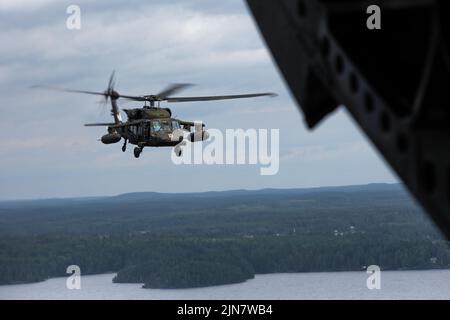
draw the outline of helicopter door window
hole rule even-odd
[[[150,138],[151,134],[151,128],[150,123],[146,123],[145,126],[145,136],[148,138]]]

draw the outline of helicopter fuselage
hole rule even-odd
[[[166,108],[147,107],[145,106],[141,108],[129,109],[124,109],[128,119],[127,121],[109,125],[108,128],[108,133],[101,137],[101,141],[105,144],[110,144],[117,143],[123,139],[125,140],[122,150],[125,151],[127,142],[138,146],[135,150],[135,156],[138,156],[144,147],[174,147],[181,143],[186,135],[188,141],[193,142],[206,140],[209,136],[207,132],[203,130],[204,124],[198,132],[191,132],[191,128],[195,127],[195,123],[172,118],[170,109]]]
[[[120,140],[113,142],[114,138],[121,137],[128,141],[129,143],[137,145],[141,147],[147,146],[152,147],[158,147],[173,146],[177,145],[180,141],[179,139],[174,139],[174,133],[176,130],[183,129],[178,119],[170,118],[163,118],[159,119],[145,119],[129,121],[119,125],[115,125],[108,128],[109,133],[104,136],[106,141],[107,141],[106,135],[111,138],[111,144],[120,141]]]

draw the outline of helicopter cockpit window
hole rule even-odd
[[[161,121],[162,130],[165,131],[171,131],[171,126],[170,121]]]
[[[151,130],[154,132],[167,131],[171,131],[171,125],[170,121],[163,120],[165,121],[157,120],[153,120],[151,124]]]
[[[179,122],[177,121],[172,121],[172,129],[175,130],[180,128]]]
[[[155,132],[157,132],[161,130],[162,128],[161,129],[161,124],[159,120],[154,120],[153,122],[152,120],[151,126],[151,130]]]

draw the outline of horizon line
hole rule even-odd
[[[292,190],[309,189],[332,188],[357,187],[361,186],[378,185],[405,185],[401,182],[372,182],[370,183],[360,184],[338,185],[311,186],[309,187],[298,187],[274,188],[270,187],[254,189],[250,188],[231,189],[221,190],[200,191],[186,192],[170,192],[148,191],[137,191],[127,192],[109,195],[78,196],[45,197],[39,198],[27,198],[5,199],[0,199],[0,202],[8,202],[31,201],[58,200],[75,200],[101,198],[111,198],[129,194],[143,194],[147,193],[176,195],[189,194],[214,193],[230,192],[237,191],[253,191],[276,190]]]

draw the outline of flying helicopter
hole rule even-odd
[[[126,151],[127,143],[135,144],[134,155],[138,159],[145,147],[170,147],[181,146],[186,138],[190,142],[204,141],[209,138],[208,132],[204,129],[205,124],[199,126],[194,122],[173,118],[171,109],[166,107],[160,107],[160,102],[184,102],[207,101],[248,98],[264,96],[277,96],[270,92],[234,95],[206,96],[175,97],[171,95],[193,85],[184,83],[172,84],[157,94],[137,96],[119,94],[114,88],[115,84],[115,77],[114,72],[110,76],[107,89],[102,92],[69,89],[45,86],[33,86],[37,88],[43,88],[61,91],[103,96],[106,104],[109,100],[111,104],[111,115],[114,121],[105,123],[88,123],[84,126],[107,126],[107,133],[98,140],[105,144],[119,143],[123,138],[122,152]],[[117,99],[123,99],[144,102],[144,106],[139,108],[123,109],[127,117],[126,121],[122,120],[119,107],[117,103]],[[182,156],[182,147],[176,147],[174,150],[177,156]]]

